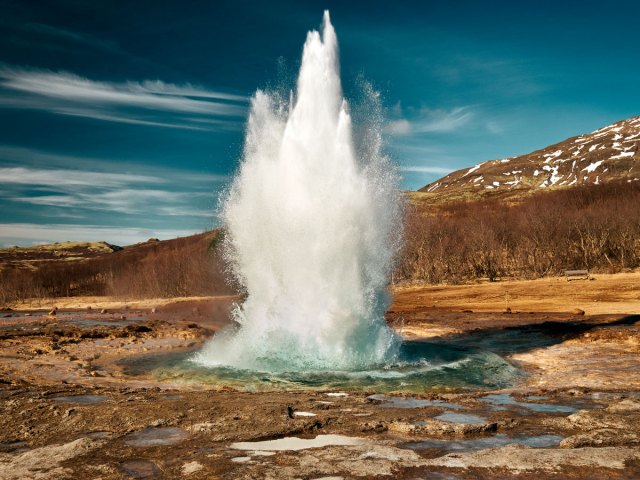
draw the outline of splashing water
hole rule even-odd
[[[371,126],[365,132],[361,146],[356,147],[348,104],[343,97],[339,74],[337,37],[326,10],[321,32],[312,31],[307,34],[295,94],[285,103],[274,95],[258,90],[252,100],[242,164],[223,205],[231,264],[235,274],[246,290],[247,298],[233,313],[236,325],[218,333],[193,360],[203,365],[223,366],[262,371],[349,370],[381,365],[394,360],[400,341],[384,321],[383,315],[389,301],[386,286],[397,244],[401,209],[397,175],[381,151],[380,127]]]

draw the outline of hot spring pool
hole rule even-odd
[[[157,381],[181,384],[194,384],[227,386],[246,391],[302,390],[319,389],[342,389],[354,391],[429,391],[503,388],[510,385],[522,373],[497,354],[487,351],[422,341],[403,341],[394,361],[365,369],[343,370],[279,371],[261,371],[219,366],[215,367],[204,366],[194,361],[195,352],[187,352],[145,355],[122,361],[126,375],[150,377]]]

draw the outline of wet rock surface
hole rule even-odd
[[[126,367],[131,359],[196,349],[223,321],[217,318],[207,323],[189,309],[162,308],[163,317],[149,310],[120,312],[113,308],[106,313],[57,311],[55,319],[15,311],[0,327],[0,479],[96,478],[107,479],[146,478],[268,479],[371,478],[413,479],[418,478],[640,478],[640,357],[636,321],[628,316],[545,318],[547,314],[442,313],[443,321],[458,332],[440,335],[441,342],[488,347],[516,364],[526,372],[511,388],[502,391],[434,389],[417,393],[309,390],[266,392],[239,391],[224,385],[181,384],[147,375],[132,376]],[[429,329],[417,314],[408,320],[413,332]]]

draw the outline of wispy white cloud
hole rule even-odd
[[[412,109],[404,113],[402,117],[393,119],[388,122],[386,126],[387,133],[399,136],[405,136],[414,134],[433,133],[441,133],[457,131],[468,124],[474,117],[474,112],[468,105],[463,107],[457,107],[449,110],[443,109],[432,109],[424,107],[416,111]],[[394,109],[398,114],[398,106]]]
[[[37,166],[1,166],[0,171],[0,199],[14,203],[51,207],[49,215],[76,218],[89,218],[96,213],[123,214],[159,219],[180,216],[186,219],[196,217],[214,219],[215,192],[228,178],[224,175],[215,175],[172,169],[141,167],[134,168],[134,173],[114,172],[74,168],[44,168]],[[7,164],[23,161],[31,161],[37,164],[84,165],[83,160],[76,157],[51,154],[28,149],[0,146],[0,162]],[[101,166],[101,160],[86,159],[88,165]]]
[[[80,184],[84,180],[85,185],[98,187],[113,182],[131,183],[138,181],[146,183],[164,183],[210,185],[228,181],[228,175],[212,174],[159,166],[150,166],[127,160],[120,163],[110,160],[78,155],[68,155],[49,152],[31,148],[0,144],[0,162],[6,166],[1,169],[13,168],[13,172],[5,171],[0,176],[0,184],[5,183],[35,184],[39,180],[41,185],[59,185],[70,179]],[[80,164],[84,170],[77,169]]]
[[[140,242],[152,238],[167,239],[190,235],[197,232],[193,230],[183,229],[162,229],[91,225],[69,224],[50,224],[44,225],[28,223],[5,223],[0,225],[0,244],[6,246],[16,244],[22,245],[68,241],[106,241],[113,244],[128,245]]]
[[[68,42],[72,42],[85,47],[90,46],[98,49],[115,53],[121,53],[120,50],[114,42],[108,40],[104,40],[92,35],[69,30],[59,27],[46,24],[32,22],[21,25],[22,29],[29,32],[34,32],[38,34],[63,40]]]
[[[96,120],[102,120],[106,121],[136,125],[152,126],[166,128],[191,130],[202,131],[210,131],[213,129],[194,125],[146,120],[132,118],[120,115],[113,115],[103,114],[96,111],[83,109],[71,108],[60,108],[53,111],[57,113],[71,116],[88,118]],[[225,122],[223,126],[228,126]]]
[[[74,170],[68,169],[43,169],[20,167],[0,167],[0,184],[10,184],[33,185],[57,187],[68,186],[83,186],[99,188],[114,187],[120,187],[134,183],[163,183],[163,179],[154,176]]]
[[[111,104],[152,109],[234,116],[243,115],[244,109],[238,105],[226,103],[197,100],[189,96],[222,100],[247,100],[243,97],[232,96],[219,92],[198,90],[189,85],[179,86],[158,81],[152,82],[146,81],[141,83],[131,82],[120,83],[95,81],[67,72],[55,72],[4,67],[0,69],[0,77],[5,88],[26,92],[49,97],[94,104]]]
[[[436,166],[420,165],[411,165],[409,166],[406,165],[398,167],[401,172],[420,173],[437,174],[441,175],[445,175],[453,171],[453,169],[445,167]]]
[[[386,128],[387,133],[400,136],[409,135],[413,130],[413,126],[406,118],[400,118],[402,119],[392,120],[387,123]]]
[[[161,206],[156,209],[159,215],[167,216],[190,217],[198,217],[212,219],[217,219],[219,214],[213,209],[205,210],[194,208],[190,206],[167,205],[169,206]]]
[[[42,205],[73,207],[80,206],[84,208],[101,209],[126,213],[134,213],[141,207],[149,204],[145,202],[174,202],[183,197],[185,193],[160,190],[124,189],[120,190],[111,190],[104,192],[85,192],[71,191],[65,194],[61,194],[15,197],[10,200]]]
[[[213,199],[213,193],[198,191],[183,191],[170,190],[168,185],[160,189],[163,179],[141,176],[133,176],[87,172],[55,170],[4,169],[0,168],[0,184],[26,186],[30,189],[16,192],[9,190],[0,193],[0,197],[13,202],[75,210],[101,211],[131,215],[166,216],[182,215],[186,217],[213,217],[213,212],[201,210],[193,205],[195,200]],[[34,187],[46,187],[43,192],[33,193]],[[30,183],[28,172],[34,172],[34,178]],[[149,184],[157,184],[150,189]]]
[[[475,55],[462,55],[448,58],[437,65],[431,65],[430,73],[454,89],[464,83],[476,92],[476,98],[489,97],[524,97],[536,95],[549,90],[548,82],[549,78],[558,73],[551,71],[544,71],[536,67],[537,60],[533,58],[493,58],[489,56],[473,54]]]
[[[505,127],[501,124],[498,122],[494,120],[490,120],[486,122],[485,123],[485,127],[490,133],[495,134],[500,134],[505,132]]]
[[[110,82],[93,80],[70,73],[2,66],[0,70],[0,106],[7,108],[36,109],[58,114],[84,117],[105,121],[171,128],[185,128],[199,130],[213,130],[221,128],[239,128],[246,112],[248,98],[244,96],[221,91],[209,90],[189,84],[178,85],[157,80],[137,82]],[[214,121],[206,124],[193,125],[196,118]]]
[[[247,102],[248,97],[219,91],[211,91],[192,85],[188,83],[180,86],[158,80],[147,80],[140,83],[134,82],[126,83],[133,92],[151,93],[152,94],[200,98],[219,99],[240,102]]]

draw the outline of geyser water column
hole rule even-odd
[[[363,369],[393,362],[400,341],[384,321],[383,315],[388,303],[386,288],[400,229],[400,202],[397,175],[381,151],[380,129],[372,121],[357,148],[354,143],[349,106],[343,97],[339,73],[337,37],[326,11],[321,32],[312,31],[307,34],[295,93],[286,101],[260,90],[253,97],[240,169],[223,204],[227,249],[232,270],[246,291],[246,300],[232,312],[236,324],[217,333],[193,359],[204,366],[225,366],[262,371],[346,370]]]

